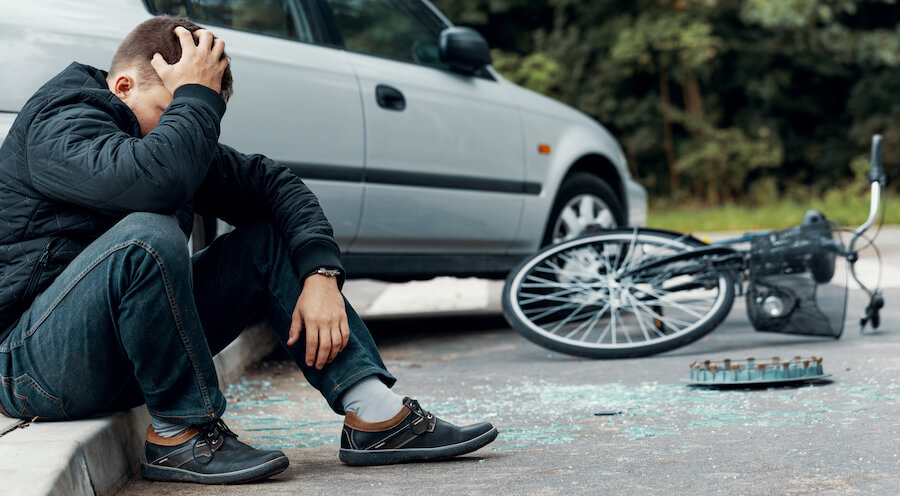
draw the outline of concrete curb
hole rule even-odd
[[[23,496],[38,495],[105,496],[115,494],[138,469],[145,431],[150,419],[146,407],[142,406],[132,410],[94,419],[74,421],[26,423],[2,417],[0,432],[19,425],[0,438],[0,493],[10,490],[10,494]],[[257,326],[246,330],[214,359],[221,388],[237,380],[248,366],[269,354],[278,343],[264,326]]]
[[[7,488],[14,488],[10,494],[29,495],[106,495],[115,493],[127,480],[129,474],[137,467],[134,461],[139,460],[143,439],[142,433],[149,421],[145,406],[133,410],[95,419],[66,422],[33,423],[9,433],[0,440],[0,459],[4,460],[0,467],[0,477]]]

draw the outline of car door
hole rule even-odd
[[[452,72],[438,60],[438,35],[447,24],[426,5],[417,0],[326,0],[350,61],[359,79],[364,111],[366,139],[365,188],[360,230],[350,253],[503,253],[516,233],[522,209],[522,186],[524,175],[521,123],[513,101],[488,73],[471,77]]]
[[[319,45],[322,41],[313,0],[156,0],[157,13],[188,15],[196,22],[205,25],[226,42],[226,51],[230,57],[235,89],[222,124],[221,142],[231,146],[244,153],[261,153],[289,167],[304,180],[316,195],[334,229],[335,237],[343,250],[350,245],[358,229],[362,198],[362,175],[364,160],[364,137],[362,109],[356,75],[341,50]]]

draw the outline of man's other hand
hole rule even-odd
[[[220,39],[215,39],[211,32],[202,28],[192,33],[183,27],[179,26],[173,31],[179,39],[182,50],[181,60],[174,64],[168,64],[161,54],[156,53],[151,60],[151,64],[168,90],[174,94],[175,90],[184,84],[200,84],[217,92],[221,92],[221,83],[224,72],[228,64],[227,58],[223,56],[225,47],[224,41]],[[195,45],[194,36],[198,41]]]
[[[306,278],[292,315],[292,320],[287,343],[290,347],[297,343],[300,338],[301,330],[306,332],[306,347],[305,360],[307,365],[320,369],[334,360],[338,353],[346,347],[349,339],[349,325],[343,297],[338,288],[336,278],[315,274]]]

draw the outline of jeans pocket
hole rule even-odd
[[[47,420],[68,420],[69,417],[59,398],[51,394],[26,373],[15,379],[13,385],[13,399],[16,403],[16,411],[8,412],[22,418],[32,418],[36,417]]]

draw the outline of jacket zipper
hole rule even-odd
[[[48,263],[51,253],[53,244],[57,241],[53,238],[44,248],[36,266],[33,270],[24,294],[24,300],[29,301],[33,295],[32,293],[39,282]]]

